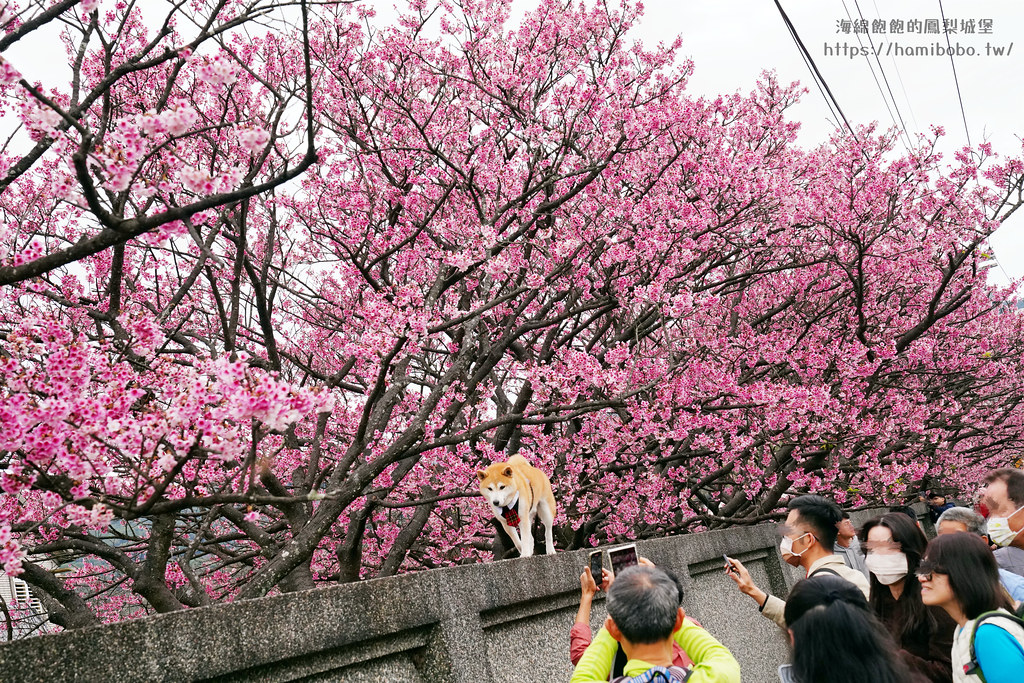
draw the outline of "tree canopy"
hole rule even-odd
[[[766,74],[751,93],[694,98],[684,91],[691,64],[678,58],[679,45],[651,48],[631,39],[637,6],[543,0],[519,21],[509,21],[511,0],[413,1],[395,26],[377,27],[364,4],[215,0],[153,5],[65,1],[6,6],[0,50],[40,38],[58,22],[71,74],[65,83],[30,83],[0,57],[0,106],[10,138],[0,152],[0,562],[30,583],[56,624],[67,627],[487,558],[496,534],[475,490],[474,470],[518,452],[551,475],[558,504],[557,545],[567,548],[754,522],[773,517],[787,496],[813,490],[850,506],[896,501],[926,482],[965,488],[987,467],[1021,459],[1024,331],[1010,292],[986,284],[987,238],[1020,203],[1024,164],[981,145],[944,160],[934,149],[940,130],[904,154],[870,126],[804,150],[786,113],[802,91]]]

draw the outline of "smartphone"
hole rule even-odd
[[[628,545],[613,549],[608,551],[609,559],[613,575],[617,574],[623,569],[638,564],[638,558],[635,544]]]
[[[725,563],[725,569],[726,573],[734,571],[734,567],[731,560],[727,555],[723,553],[723,559]]]
[[[591,574],[598,587],[599,591],[602,586],[603,550],[598,550],[596,551],[592,551],[589,555],[589,566]]]

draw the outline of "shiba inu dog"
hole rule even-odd
[[[491,464],[484,470],[477,470],[480,492],[490,503],[492,512],[511,538],[521,557],[530,557],[534,551],[533,522],[539,516],[545,528],[546,554],[554,554],[553,533],[553,520],[555,513],[555,502],[549,479],[545,473],[530,465],[521,455],[513,455],[508,461]]]

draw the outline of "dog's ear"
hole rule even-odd
[[[503,471],[503,476],[510,477],[512,476],[512,468],[510,467],[506,467]]]
[[[486,476],[486,472],[482,469],[478,469],[480,470],[477,470],[476,475],[479,481],[483,481],[483,480]]]

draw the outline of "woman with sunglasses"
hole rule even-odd
[[[921,598],[921,586],[914,574],[925,551],[927,540],[915,522],[904,513],[888,513],[866,523],[861,531],[862,546],[866,553],[865,563],[870,573],[871,588],[869,602],[875,615],[887,629],[899,648],[899,654],[908,667],[934,683],[948,683],[952,681],[950,653],[956,624],[942,608],[925,606]]]
[[[1019,683],[1024,677],[1024,628],[1009,617],[1010,600],[1000,585],[996,561],[990,549],[980,537],[967,533],[954,533],[936,537],[928,545],[924,559],[916,571],[922,588],[921,596],[924,604],[942,607],[957,624],[952,651],[952,673],[956,682]],[[975,630],[975,621],[983,614],[996,611],[1007,616],[987,616]]]
[[[784,613],[792,645],[791,663],[779,668],[781,683],[918,683],[926,679],[909,671],[896,654],[896,646],[884,628],[871,613],[863,593],[851,583],[833,575],[820,574],[796,583],[786,601]]]

